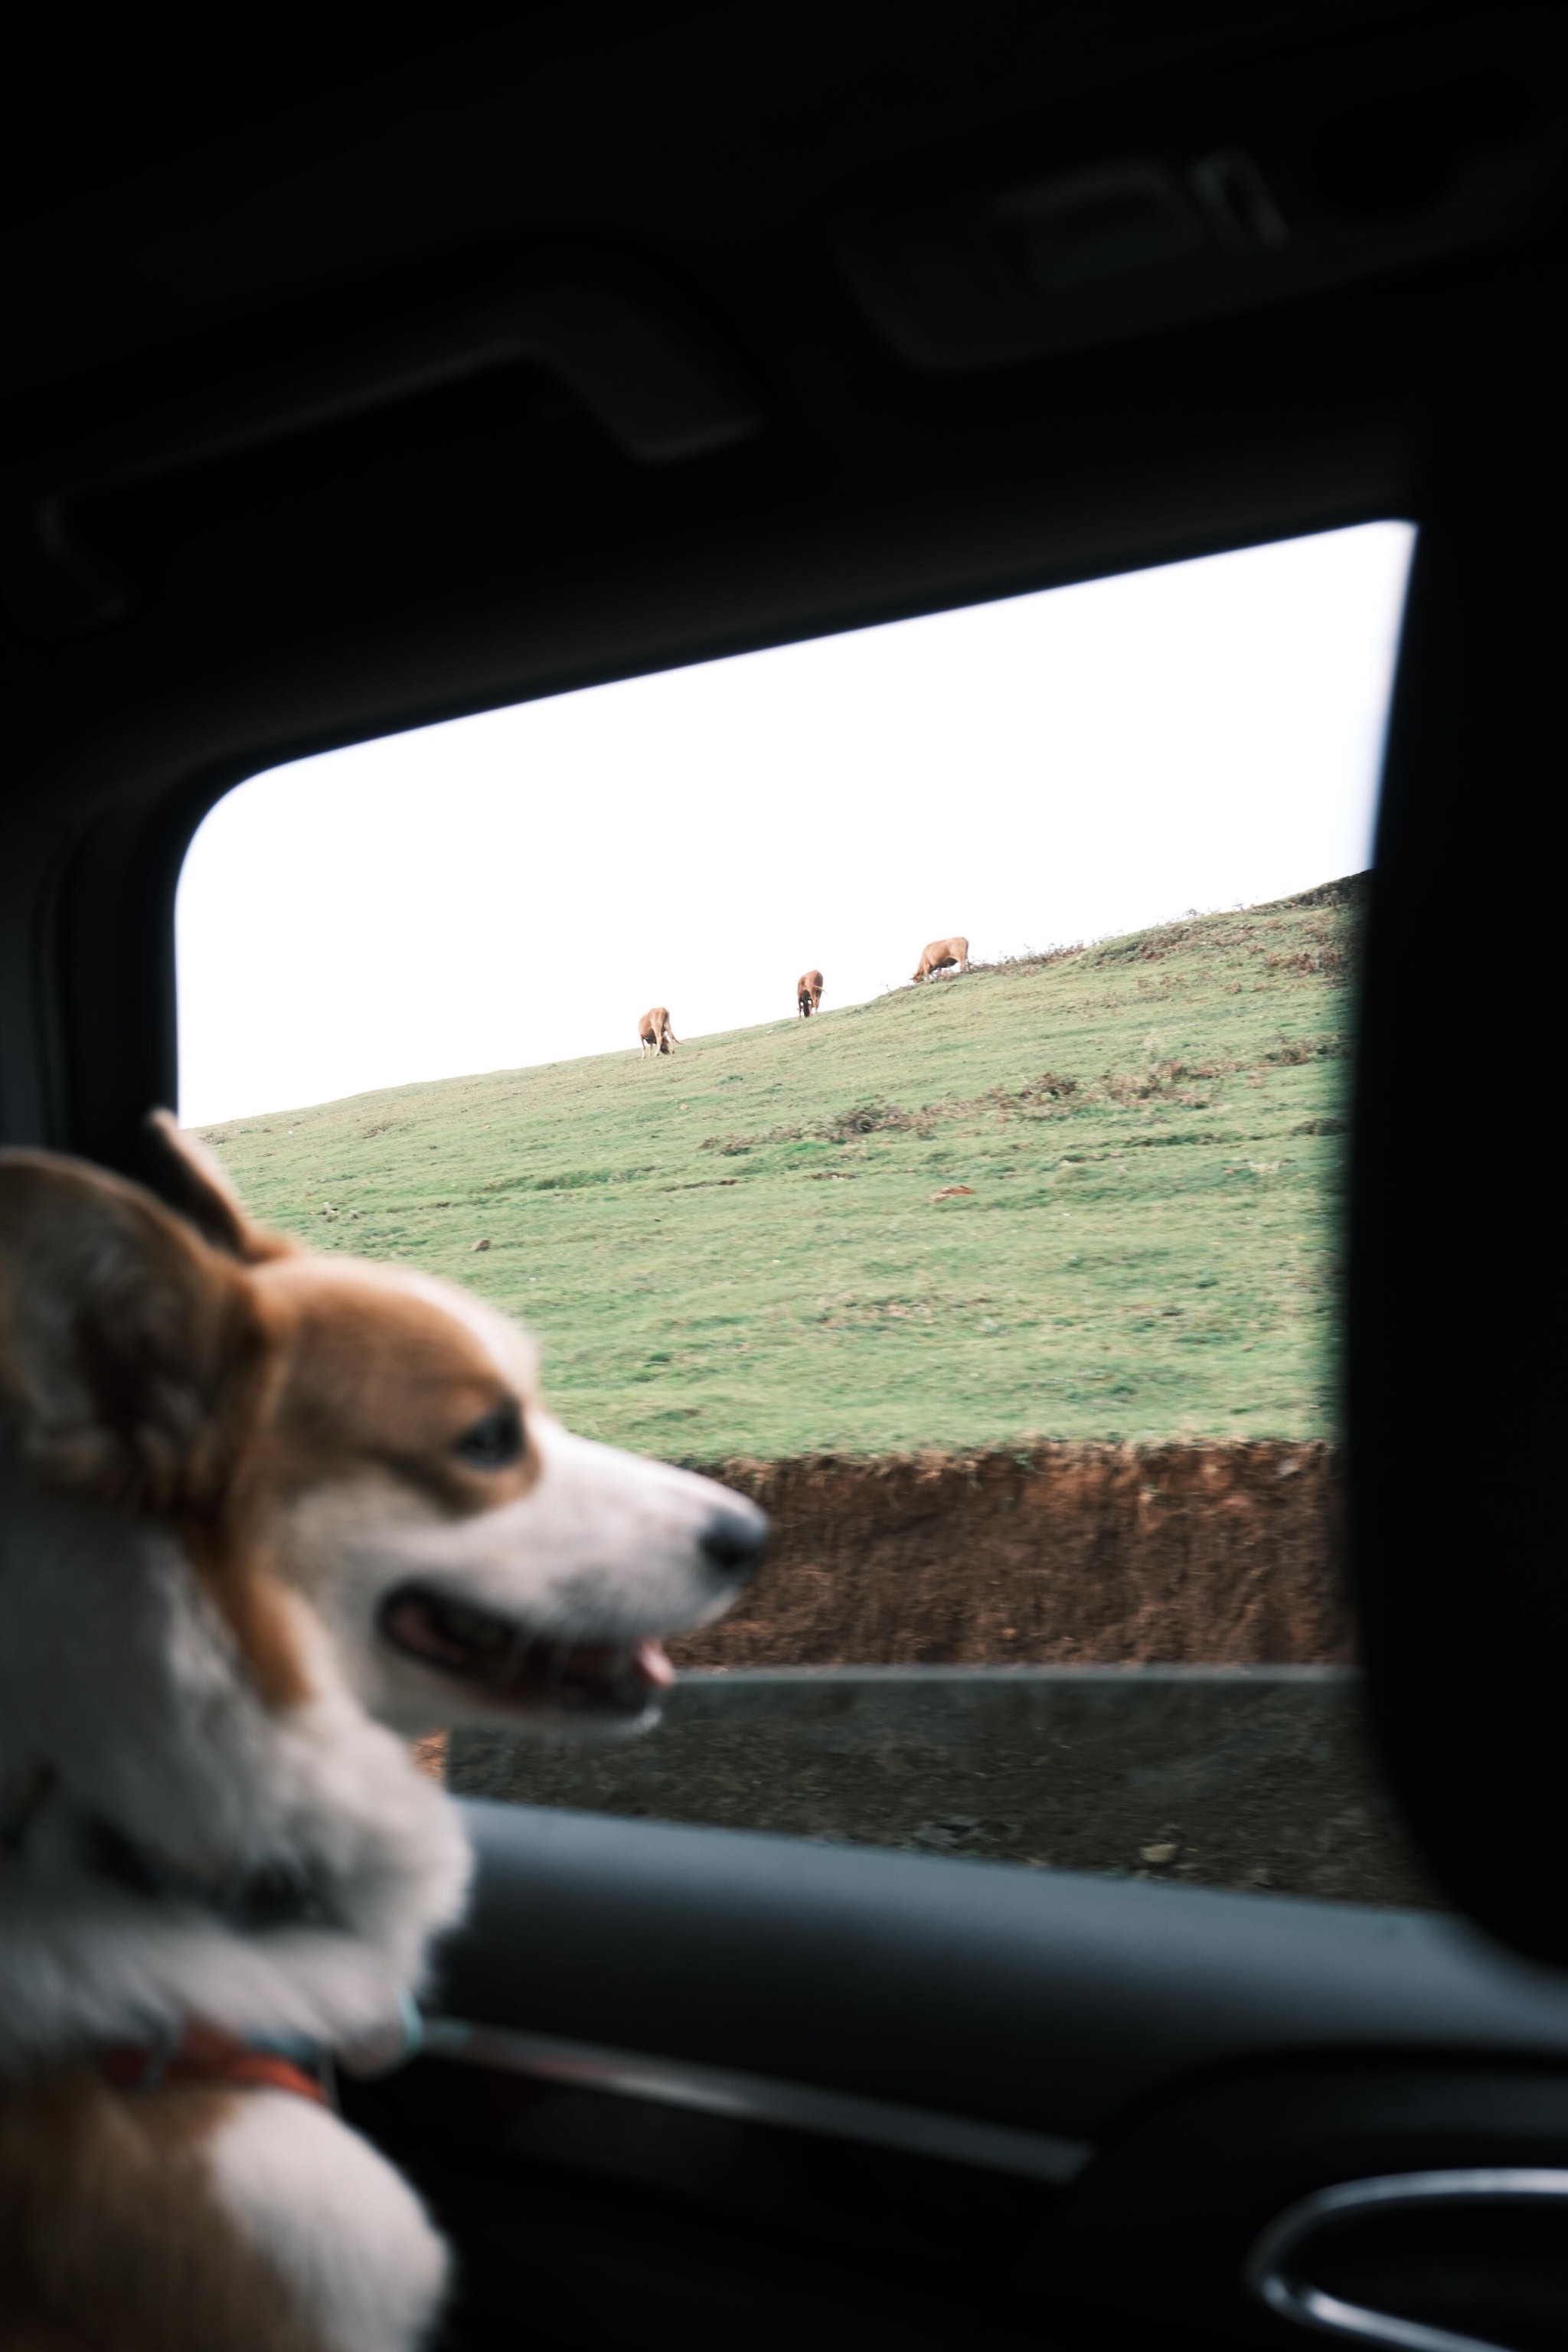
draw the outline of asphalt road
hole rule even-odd
[[[1439,1901],[1412,1852],[1366,1746],[1355,1673],[1342,1668],[827,1668],[689,1673],[675,1689],[658,1728],[634,1738],[544,1740],[468,1731],[453,1737],[446,1777],[456,1791],[517,1801],[1066,1868],[1376,1904],[1429,1906]]]

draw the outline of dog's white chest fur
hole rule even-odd
[[[210,2158],[215,2186],[224,2207],[255,2244],[265,2246],[287,2289],[310,2312],[333,2352],[397,2352],[420,2341],[441,2301],[448,2269],[447,2251],[409,2186],[372,2148],[325,2112],[282,2093],[247,2094],[213,2143]]]

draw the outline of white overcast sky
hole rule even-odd
[[[1183,914],[1274,898],[1365,866],[1412,531],[1387,522],[1158,569],[564,695],[322,755],[252,778],[210,813],[189,851],[177,903],[182,1118],[195,1126],[422,1079],[635,1048],[637,1015],[662,1002],[682,1038],[793,1015],[796,974],[819,964],[831,1008],[905,982],[928,938],[966,931],[976,959],[1112,935]]]

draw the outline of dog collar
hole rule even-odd
[[[198,2021],[187,2021],[178,2033],[151,2043],[111,2043],[100,2054],[100,2070],[117,2088],[148,2092],[170,2085],[201,2084],[282,2090],[328,2106],[335,2105],[335,2063],[360,2079],[378,2077],[403,2066],[418,2053],[424,2039],[423,2020],[411,1992],[400,1993],[395,2016],[386,2026],[334,2050],[305,2036],[237,2036]]]
[[[145,2093],[174,2085],[278,2090],[330,2108],[333,2104],[329,2060],[320,2045],[291,2038],[245,2040],[196,2021],[187,2021],[177,2036],[155,2043],[115,2043],[101,2051],[100,2069],[115,2088]]]

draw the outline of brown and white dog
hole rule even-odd
[[[469,1863],[455,1808],[411,1759],[409,1737],[455,1721],[637,1724],[671,1675],[657,1637],[718,1615],[755,1559],[766,1523],[749,1503],[702,1479],[572,1437],[541,1410],[530,1344],[509,1322],[464,1294],[414,1273],[310,1255],[249,1223],[219,1173],[161,1119],[159,1197],[80,1161],[0,1152],[0,2344],[8,2352],[402,2352],[424,2340],[443,2300],[447,2254],[411,2189],[324,2103],[312,2056],[396,2038],[433,1937],[462,1912]]]

